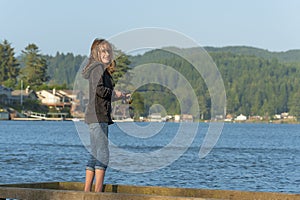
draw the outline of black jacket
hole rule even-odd
[[[113,123],[111,116],[111,112],[112,108],[111,105],[113,90],[114,87],[112,78],[110,74],[104,67],[102,63],[98,62],[94,62],[89,65],[85,66],[82,72],[83,78],[88,79],[89,83],[89,100],[85,114],[85,122],[89,124],[92,123],[104,122],[109,124]]]

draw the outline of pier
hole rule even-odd
[[[44,114],[46,113],[41,113],[29,111],[23,113],[23,114],[28,117],[18,117],[12,118],[12,120],[29,121],[39,120],[56,121],[66,120],[68,113],[50,113]]]
[[[84,183],[76,182],[49,182],[47,183],[15,184],[0,185],[0,200],[3,200],[7,198],[17,200],[59,200],[63,199],[74,200],[81,200],[85,199],[94,200],[158,200],[226,200],[251,200],[255,199],[264,200],[300,200],[300,194],[293,194],[270,192],[255,192],[245,191],[223,190],[198,189],[186,188],[174,188],[150,186],[111,185],[104,185],[104,192],[100,193],[90,192],[83,192]]]

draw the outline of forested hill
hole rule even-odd
[[[300,50],[293,50],[285,52],[271,52],[266,50],[250,47],[239,47],[225,47],[221,48],[209,47],[205,47],[212,59],[216,64],[222,76],[226,90],[227,102],[227,113],[238,115],[239,114],[250,115],[271,116],[278,113],[287,112],[300,118]],[[189,63],[163,50],[153,50],[137,56],[128,56],[131,62],[130,66],[135,67],[141,64],[148,63],[160,63],[172,67],[187,77],[189,81],[195,90],[201,111],[201,116],[205,119],[210,118],[210,96],[206,88],[205,83]],[[47,58],[49,64],[48,73],[51,78],[50,83],[62,84],[64,83],[71,88],[77,71],[82,61],[86,57],[82,56],[74,56],[71,54],[57,54],[56,56]],[[149,104],[144,106],[145,109],[152,103],[160,104],[164,105],[167,112],[171,114],[178,113],[180,108],[177,101],[175,101],[173,96],[162,95],[162,88],[150,85],[151,91],[158,90],[160,91],[147,94],[142,94]],[[182,49],[185,55],[193,55],[194,47],[187,49]],[[178,90],[184,90],[178,83]],[[144,92],[148,89],[145,85]],[[167,91],[168,95],[171,92]]]
[[[47,56],[45,57],[48,62],[48,74],[51,83],[60,84],[72,85],[76,74],[82,62],[87,56],[74,55],[71,53],[64,54],[62,53],[58,53],[54,56]],[[264,59],[268,60],[277,59],[281,63],[300,63],[300,50],[291,50],[284,52],[273,52],[266,50],[253,47],[243,46],[229,46],[225,47],[218,48],[214,47],[203,47],[209,54],[219,53],[223,53],[229,57],[235,55],[253,56]],[[132,57],[131,58],[133,66],[144,60],[150,59],[148,53]],[[184,49],[188,54],[194,52],[195,48]],[[153,57],[154,52],[152,52],[150,57]],[[156,51],[156,59],[158,58],[158,54]],[[165,56],[164,54],[160,56]]]
[[[75,56],[71,53],[64,54],[62,53],[57,52],[55,56],[45,56],[46,61],[47,59],[48,66],[47,73],[50,78],[49,84],[63,84],[70,88],[74,87],[73,86],[73,83],[80,67],[86,57],[87,56],[83,56],[77,55]]]
[[[259,49],[248,47],[233,47],[217,48],[207,47],[206,49],[216,64],[222,76],[226,91],[227,101],[227,113],[234,114],[254,115],[267,116],[271,116],[278,113],[287,112],[296,116],[300,116],[300,61],[297,62],[297,58],[296,54],[291,54],[287,52],[283,53],[274,53]],[[199,75],[196,75],[190,65],[182,60],[166,51],[158,50],[153,50],[140,56],[132,57],[133,66],[145,63],[159,63],[174,67],[177,70],[184,75],[188,75],[188,79],[195,90],[199,99],[202,115],[205,119],[209,114],[210,97],[208,91],[202,91],[206,88],[204,82],[199,80]],[[186,55],[194,55],[195,48],[181,50]],[[166,107],[175,108],[174,102],[172,102]],[[156,94],[152,94],[153,99]],[[299,51],[290,51],[294,53]],[[204,109],[203,105],[207,106]]]
[[[175,86],[177,92],[188,98],[186,82],[180,81],[175,75],[163,73],[163,69],[155,70],[152,62],[171,67],[188,80],[198,99],[202,119],[208,119],[215,116],[210,116],[211,98],[206,84],[202,78],[202,74],[208,74],[205,70],[209,69],[208,62],[214,61],[222,77],[226,91],[227,101],[226,112],[235,115],[241,114],[248,115],[272,116],[284,112],[288,112],[300,119],[300,50],[292,50],[284,52],[273,52],[262,49],[244,46],[229,46],[220,48],[212,47],[204,47],[212,59],[202,59],[197,53],[200,49],[194,48],[179,49],[175,47],[171,47],[149,51],[141,55],[129,56],[117,50],[117,69],[113,75],[115,79],[123,76],[129,68],[134,68],[143,64],[150,64],[145,66],[149,67],[146,75],[156,78],[155,82]],[[83,61],[87,56],[59,53],[54,56],[42,55],[35,44],[29,44],[17,60],[14,55],[14,50],[6,39],[0,46],[0,84],[12,88],[20,88],[22,84],[29,86],[34,90],[57,87],[72,89],[75,78]],[[148,109],[153,105],[163,105],[165,110],[169,114],[177,114],[182,111],[172,91],[160,85],[154,85],[148,84],[136,91],[137,95],[133,104],[140,101],[140,105],[135,105],[135,111],[144,115],[149,114]],[[192,113],[193,108],[190,103],[189,99],[180,99],[186,102],[185,113]],[[187,60],[193,60],[193,64],[204,67],[201,75]],[[210,92],[217,91],[219,85],[214,82],[210,86]],[[125,79],[129,82],[133,75],[128,73]],[[172,52],[179,52],[185,59]],[[144,112],[137,108],[144,108]],[[131,85],[124,82],[123,85]],[[219,82],[220,78],[214,80]]]
[[[300,62],[300,50],[291,50],[280,52],[274,52],[258,48],[245,46],[229,46],[225,47],[221,47],[219,48],[213,47],[204,47],[205,50],[209,52],[228,52],[239,55],[251,55],[267,59],[271,59],[275,58],[279,60],[281,62]]]

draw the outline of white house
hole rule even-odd
[[[42,90],[37,92],[38,98],[41,100],[42,104],[51,105],[57,104],[60,103],[60,97],[56,95],[55,89],[51,92],[47,90]]]
[[[181,116],[179,115],[175,115],[174,118],[175,123],[176,122],[180,122],[181,118]]]
[[[162,117],[160,113],[152,113],[152,114],[148,116],[150,117],[148,117],[151,122],[162,122]]]
[[[237,121],[243,121],[247,120],[247,117],[241,114],[234,119]]]
[[[189,114],[182,114],[182,120],[180,121],[187,122],[193,122],[193,116]]]
[[[49,90],[43,90],[39,91],[36,93],[39,99],[41,100],[42,104],[49,106],[60,106],[62,107],[67,106],[71,106],[71,102],[72,100],[68,95],[67,93],[61,90],[57,91],[56,90],[56,89],[51,90],[53,91]]]

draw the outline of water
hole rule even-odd
[[[201,122],[196,137],[186,152],[170,165],[154,171],[139,173],[130,173],[130,167],[134,167],[132,162],[128,162],[125,155],[121,155],[118,165],[124,165],[125,170],[108,168],[104,183],[113,184],[142,185],[194,188],[225,189],[232,190],[260,191],[300,193],[300,125],[292,124],[225,124],[222,134],[213,150],[205,158],[200,159],[198,155],[205,134],[209,125]],[[88,153],[81,141],[75,127],[74,122],[68,121],[57,122],[41,121],[0,121],[0,184],[57,181],[69,181],[84,182],[85,168]],[[151,153],[162,148],[167,144],[171,142],[178,129],[178,123],[166,123],[161,128],[159,133],[144,139],[134,137],[123,133],[117,125],[110,126],[110,141],[116,146],[129,152]],[[138,123],[139,127],[143,126],[147,127],[143,134],[151,133],[156,127],[148,127],[146,123]],[[182,148],[173,148],[175,152]]]

